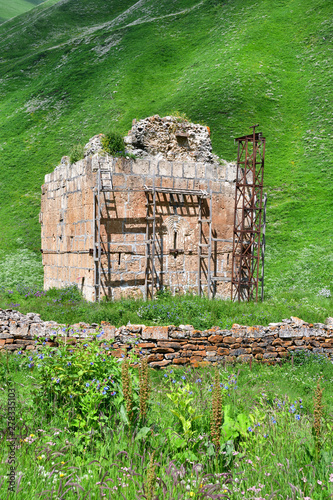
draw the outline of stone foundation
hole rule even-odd
[[[310,324],[293,317],[280,323],[250,327],[234,324],[231,330],[222,330],[216,327],[203,331],[196,330],[190,325],[176,326],[157,326],[129,325],[118,328],[104,322],[101,326],[103,332],[99,340],[112,341],[113,350],[112,355],[120,357],[127,351],[132,350],[147,357],[151,367],[162,368],[171,365],[184,365],[203,366],[212,363],[233,362],[238,361],[247,362],[251,359],[266,363],[275,363],[288,359],[295,351],[305,351],[323,354],[333,359],[333,321],[330,317],[326,324]],[[99,330],[97,324],[90,325],[83,323],[76,324],[69,327],[52,322],[43,322],[34,312],[26,315],[10,310],[0,310],[0,348],[3,352],[10,351],[37,350],[36,340],[44,338],[48,346],[57,346],[57,335],[66,335],[66,341],[74,346],[82,340],[86,342]]]

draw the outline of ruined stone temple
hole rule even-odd
[[[161,117],[157,115],[135,122],[125,139],[127,150],[135,155],[135,159],[127,157],[114,158],[102,152],[101,135],[93,137],[85,147],[85,157],[73,165],[65,156],[52,173],[46,175],[42,191],[42,199],[40,219],[42,230],[42,248],[45,289],[76,284],[88,300],[94,301],[106,296],[112,299],[124,297],[153,297],[158,290],[168,289],[173,293],[193,292],[210,296],[229,297],[232,247],[236,167],[213,155],[208,127],[194,124],[176,117]]]

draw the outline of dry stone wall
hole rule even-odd
[[[333,360],[333,319],[329,318],[325,324],[310,324],[294,317],[275,324],[251,327],[234,324],[230,331],[216,327],[203,331],[195,330],[192,325],[172,326],[159,326],[129,325],[118,328],[102,321],[101,330],[97,324],[80,323],[69,326],[42,321],[38,314],[30,313],[24,315],[14,310],[0,310],[0,352],[12,351],[37,350],[37,340],[44,339],[48,346],[57,346],[57,337],[66,335],[66,341],[74,346],[82,341],[87,342],[97,331],[102,333],[99,341],[112,341],[112,355],[120,357],[127,351],[133,350],[146,356],[151,367],[162,368],[171,365],[187,365],[200,366],[215,363],[240,361],[246,362],[252,359],[265,363],[274,363],[283,361],[297,351],[305,351],[324,354]]]

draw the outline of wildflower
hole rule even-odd
[[[187,378],[183,375],[182,377],[181,375],[181,379],[184,380]]]
[[[60,383],[60,379],[58,377],[56,380],[56,383]]]
[[[69,397],[72,398],[73,398],[73,397],[72,393]]]
[[[268,436],[268,434],[264,434],[264,438],[267,438]]]
[[[70,366],[71,366],[71,362],[68,362],[67,365]]]
[[[328,481],[332,483],[333,483],[333,474],[330,474],[329,480]]]
[[[275,421],[274,417],[272,417],[272,423],[275,424],[276,424],[276,419]]]
[[[202,381],[200,378],[196,380],[196,383],[201,383]]]
[[[176,380],[172,380],[172,383],[175,384],[176,382]]]
[[[95,363],[91,362],[90,361],[90,365],[93,365]]]
[[[90,384],[88,382],[85,384],[87,388],[88,386],[89,388]]]
[[[66,475],[62,473],[61,474],[60,472],[59,477],[64,477]]]
[[[295,416],[296,420],[300,420],[301,416],[298,414],[296,415]]]
[[[169,376],[165,373],[164,376],[166,378]]]
[[[253,431],[251,427],[248,427],[247,431],[248,429],[248,432],[252,432]]]

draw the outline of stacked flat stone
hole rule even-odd
[[[278,323],[272,323],[267,326],[245,326],[234,324],[230,330],[215,327],[203,331],[194,329],[192,325],[164,326],[127,325],[117,328],[105,322],[101,323],[102,330],[101,341],[112,341],[112,355],[120,357],[130,349],[147,356],[150,367],[162,368],[171,365],[185,365],[202,366],[214,363],[241,361],[246,362],[252,359],[266,363],[277,363],[287,358],[297,351],[306,351],[326,355],[333,360],[333,318],[328,318],[325,324],[308,324],[295,316]],[[83,340],[87,343],[101,328],[96,324],[87,324],[83,322],[68,326],[51,321],[42,321],[39,315],[34,313],[23,314],[13,310],[0,310],[0,348],[3,352],[10,351],[37,350],[36,340],[41,338],[46,339],[46,345],[57,346],[57,336],[66,336],[66,342],[74,346]]]

